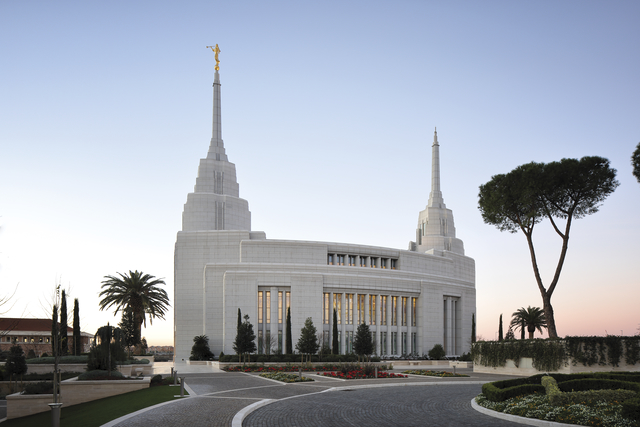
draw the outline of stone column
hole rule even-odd
[[[410,354],[414,352],[412,338],[411,340],[412,328],[412,297],[408,296],[407,299],[407,352]]]
[[[341,325],[341,335],[340,339],[341,343],[340,345],[342,350],[342,354],[346,353],[346,325],[347,321],[346,316],[346,293],[341,293],[341,317],[342,321]]]

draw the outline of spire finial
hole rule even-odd
[[[216,43],[215,48],[212,46],[206,46],[206,48],[211,48],[215,55],[215,59],[216,63],[215,70],[218,71],[219,71],[219,62],[220,64],[219,56],[218,56],[221,51],[220,50],[218,44],[217,45]]]

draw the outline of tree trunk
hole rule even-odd
[[[542,294],[543,300],[543,308],[547,325],[547,329],[549,338],[559,338],[556,330],[553,308],[550,301],[551,297],[548,293]]]

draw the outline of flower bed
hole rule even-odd
[[[404,374],[408,374],[428,376],[443,377],[469,377],[468,375],[449,372],[447,371],[440,371],[424,370],[408,370],[401,372]]]
[[[265,373],[262,373],[258,376],[271,379],[287,383],[301,382],[305,382],[314,381],[313,379],[305,377],[301,377],[297,375],[293,374],[289,374],[282,372],[269,372]]]
[[[375,373],[367,373],[361,368],[344,372],[340,371],[324,372],[322,375],[324,376],[343,379],[365,379],[376,378]],[[397,374],[384,371],[377,371],[377,378],[408,378],[408,375]]]
[[[511,398],[501,402],[494,402],[489,400],[482,394],[476,397],[476,403],[485,408],[508,414],[537,419],[577,425],[613,427],[638,427],[639,423],[622,416],[622,404],[618,402],[611,402],[601,401],[590,404],[581,403],[560,405],[556,406],[550,404],[547,395],[535,393],[528,395]]]

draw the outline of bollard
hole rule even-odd
[[[379,367],[375,366],[375,378],[378,378],[378,368]]]
[[[180,377],[181,390],[180,397],[184,397],[184,381],[185,377]]]
[[[175,375],[174,374],[174,367],[171,367],[171,376]]]
[[[302,374],[301,373],[302,371],[300,366],[299,369],[299,378],[302,379]]]
[[[454,364],[453,369],[453,374],[456,375],[456,367]]]
[[[60,407],[64,404],[62,403],[51,403],[47,405],[50,406],[51,410],[51,417],[52,427],[60,427],[60,414],[61,410]]]
[[[178,373],[177,369],[174,373],[174,386],[177,386],[177,377]]]

